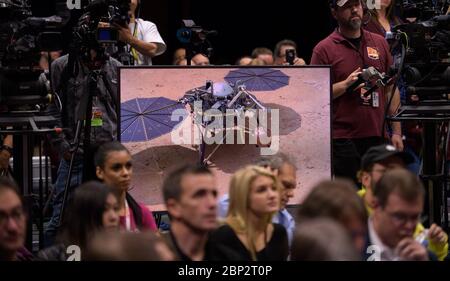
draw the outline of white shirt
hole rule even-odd
[[[401,260],[401,257],[396,254],[394,249],[392,249],[383,243],[380,238],[374,229],[373,220],[371,216],[368,221],[369,235],[371,245],[368,246],[372,248],[372,255],[373,259],[368,258],[370,259],[368,260],[381,261],[397,261]]]
[[[157,46],[157,50],[155,56],[160,55],[166,51],[166,45],[158,31],[157,27],[153,22],[143,20],[139,18],[134,21],[137,23],[137,28],[135,33],[135,23],[129,23],[129,28],[133,36],[136,35],[135,37],[140,40],[150,43],[155,43]],[[142,55],[141,53],[137,52],[138,56],[138,61],[135,61],[135,65],[152,65],[152,60],[150,57]],[[128,48],[132,48],[129,45]]]

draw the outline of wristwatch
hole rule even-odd
[[[4,144],[0,147],[0,151],[6,150],[12,157],[13,154],[13,148],[7,145],[4,145]]]

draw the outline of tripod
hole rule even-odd
[[[447,189],[447,185],[449,181],[446,162],[446,157],[448,137],[448,132],[438,139],[438,129],[440,124],[446,124],[447,129],[450,123],[450,105],[410,106],[402,106],[397,114],[389,119],[393,121],[407,121],[420,120],[423,124],[423,147],[422,151],[423,157],[423,164],[420,176],[424,184],[426,190],[427,198],[426,204],[427,208],[429,225],[436,223],[448,232],[449,228],[447,198],[448,194]]]
[[[87,95],[83,95],[77,113],[77,121],[74,139],[73,140],[70,151],[71,155],[68,174],[65,185],[61,210],[59,218],[59,226],[61,226],[64,216],[65,207],[68,197],[74,166],[75,158],[81,144],[81,134],[84,128],[84,134],[83,147],[85,150],[90,148],[91,124],[92,116],[93,98],[97,96],[97,84],[99,77],[102,77],[101,70],[91,70],[88,75],[89,79],[89,83],[88,87],[89,91]],[[83,158],[83,182],[87,180],[90,171],[89,167],[91,166],[86,157]]]

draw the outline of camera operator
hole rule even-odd
[[[69,165],[73,152],[74,154],[74,167],[72,173],[69,191],[81,184],[82,180],[92,179],[96,175],[93,163],[93,156],[97,147],[103,143],[115,140],[117,136],[117,104],[118,98],[117,69],[120,64],[117,60],[106,55],[103,48],[91,40],[90,44],[81,46],[81,50],[73,51],[55,60],[51,66],[51,79],[54,90],[60,97],[62,106],[61,115],[61,128],[66,129],[60,134],[59,145],[62,159],[61,160],[54,189],[53,213],[45,234],[45,246],[51,246],[59,224],[61,210],[63,206],[65,185],[69,175]],[[83,130],[79,139],[80,147],[77,151],[74,151],[75,135],[77,124],[81,119],[83,124],[88,123],[79,116],[92,109],[90,142],[90,146],[83,145],[86,139]],[[89,16],[82,16],[77,27],[84,26],[90,20]],[[92,108],[85,108],[87,103],[86,99],[92,96]],[[74,39],[81,34],[74,32]],[[83,174],[83,168],[87,174]]]
[[[135,65],[152,65],[152,58],[164,53],[166,49],[166,45],[158,31],[156,25],[150,21],[146,21],[140,18],[136,18],[136,13],[137,7],[140,3],[140,0],[131,0],[130,5],[130,22],[128,27],[115,24],[114,27],[118,28],[119,40],[127,44],[128,52],[133,56]]]
[[[301,58],[297,57],[297,45],[294,41],[287,39],[283,40],[282,40],[277,43],[274,49],[274,64],[277,65],[306,65],[305,61]]]
[[[361,156],[371,147],[383,143],[385,137],[380,135],[383,130],[386,103],[392,91],[392,86],[381,87],[369,95],[366,95],[367,88],[362,88],[361,69],[373,67],[380,72],[387,73],[392,63],[392,58],[389,51],[389,47],[385,39],[378,35],[362,29],[363,8],[360,0],[330,0],[331,15],[337,20],[338,28],[330,35],[319,43],[314,49],[311,64],[322,65],[331,65],[332,77],[333,113],[333,165],[336,176],[351,178],[356,182],[356,176],[360,163]],[[403,150],[403,143],[401,135],[401,124],[397,122],[392,124],[393,130],[390,140],[397,149]],[[400,103],[399,93],[396,89],[387,113],[391,114],[396,111]]]

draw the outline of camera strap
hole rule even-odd
[[[129,52],[133,56],[135,63],[136,61],[139,65],[139,55],[135,48],[134,48],[129,45],[128,46]],[[132,36],[135,38],[137,38],[138,32],[138,20],[136,17],[134,24],[134,28]]]

